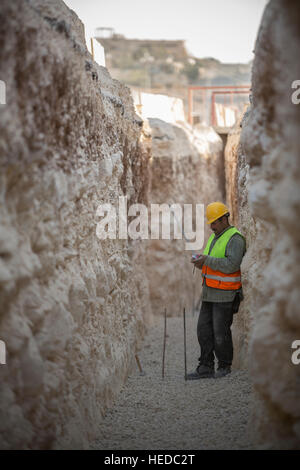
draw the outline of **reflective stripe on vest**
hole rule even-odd
[[[228,282],[240,282],[241,280],[241,276],[233,277],[224,277],[220,276],[212,275],[205,274],[205,278],[207,278],[217,280]]]
[[[241,271],[239,270],[233,273],[224,273],[220,271],[214,270],[207,266],[203,265],[202,270],[203,284],[206,279],[206,285],[217,289],[228,290],[237,290],[242,286],[241,281]],[[242,234],[234,227],[231,227],[222,234],[217,240],[210,253],[210,246],[216,235],[212,234],[208,241],[203,253],[210,256],[218,258],[225,258],[226,248],[227,245],[232,236],[236,233],[240,234],[244,238]]]

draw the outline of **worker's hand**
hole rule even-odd
[[[191,260],[195,266],[196,268],[201,269],[207,257],[207,255],[199,255],[199,256],[196,261]]]

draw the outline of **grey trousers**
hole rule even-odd
[[[231,367],[233,356],[233,347],[231,329],[233,318],[233,302],[207,302],[203,301],[201,307],[198,320],[197,329],[197,334],[201,352],[199,359],[199,364],[203,364],[214,369],[214,361],[216,356],[218,363],[218,368]]]

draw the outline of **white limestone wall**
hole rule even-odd
[[[293,92],[292,83],[300,77],[299,49],[300,41],[300,7],[297,1],[272,0],[267,6],[264,13],[256,42],[252,81],[252,105],[249,116],[244,120],[242,134],[242,150],[239,160],[239,222],[248,239],[248,250],[242,264],[244,287],[252,330],[249,347],[249,364],[257,399],[253,413],[253,427],[258,446],[285,449],[300,448],[300,366],[292,363],[292,342],[300,338],[299,245],[300,239],[298,224],[300,213],[299,171],[300,145],[299,135],[300,115],[300,105],[293,104],[291,98]]]
[[[7,105],[0,110],[0,338],[6,345],[6,365],[0,365],[0,447],[5,449],[86,448],[90,440],[95,438],[98,424],[104,411],[119,391],[133,365],[134,355],[151,314],[147,282],[143,273],[143,251],[126,240],[99,240],[96,235],[97,218],[96,209],[101,202],[117,205],[119,196],[128,196],[129,201],[147,203],[148,155],[146,148],[141,146],[141,123],[135,113],[129,90],[111,77],[105,69],[94,64],[85,47],[83,23],[60,0],[42,1],[3,0],[1,4],[0,38],[0,76],[7,85]]]

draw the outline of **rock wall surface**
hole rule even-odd
[[[229,132],[224,154],[226,182],[226,202],[230,211],[230,222],[240,230],[246,238],[246,246],[251,256],[247,255],[243,260],[242,269],[242,275],[244,299],[239,308],[238,314],[234,316],[234,321],[232,327],[234,350],[233,366],[239,368],[247,369],[249,365],[249,343],[252,331],[253,323],[253,314],[251,308],[252,289],[248,289],[249,266],[245,265],[246,258],[251,262],[253,254],[252,245],[255,250],[255,245],[252,244],[257,234],[256,225],[249,210],[248,196],[249,186],[248,188],[249,173],[240,142],[243,123],[247,117],[249,110],[246,108],[244,113],[238,120],[233,128]]]
[[[248,118],[244,121],[241,140],[242,150],[239,156],[239,225],[247,237],[248,249],[242,264],[244,287],[249,314],[248,321],[253,325],[249,348],[250,368],[257,396],[253,419],[258,444],[274,448],[300,448],[300,366],[292,363],[292,342],[300,339],[300,284],[299,255],[300,236],[297,226],[300,215],[300,168],[299,164],[300,150],[299,130],[300,120],[300,105],[292,103],[291,97],[293,92],[292,83],[300,77],[299,49],[300,43],[300,7],[297,1],[272,0],[266,7],[256,42],[252,82],[252,104]]]
[[[193,130],[187,123],[170,124],[158,119],[149,119],[152,137],[151,184],[149,203],[154,204],[179,204],[183,209],[185,204],[193,204],[194,218],[195,223],[195,204],[204,204],[204,215],[207,204],[215,200],[224,200],[225,196],[222,191],[224,175],[223,148],[222,140],[212,128],[203,126]],[[190,311],[194,298],[195,305],[199,298],[201,290],[201,272],[196,268],[194,275],[190,260],[192,252],[186,249],[186,244],[183,236],[182,239],[162,240],[150,240],[147,251],[146,271],[149,282],[151,305],[154,314],[161,314],[166,307],[169,316],[181,314],[183,305]],[[209,227],[204,223],[205,244],[211,232]],[[174,220],[175,226],[182,219],[178,218]],[[203,225],[199,225],[198,229],[203,229]],[[203,250],[202,245],[197,251]]]
[[[224,152],[225,179],[226,191],[226,203],[230,210],[230,220],[233,225],[237,225],[239,216],[239,203],[238,166],[239,157],[241,150],[240,145],[241,129],[244,112],[230,130],[228,134]]]
[[[7,106],[1,107],[0,134],[0,222],[0,337],[7,345],[7,364],[0,367],[0,448],[84,448],[95,435],[102,412],[112,401],[126,379],[132,363],[132,357],[145,328],[145,320],[151,316],[147,282],[143,274],[143,249],[126,240],[99,240],[96,235],[97,218],[96,211],[100,203],[118,204],[118,197],[126,195],[129,202],[147,203],[149,154],[146,147],[141,145],[141,122],[137,119],[129,89],[112,79],[106,70],[93,62],[85,46],[82,22],[59,0],[41,1],[3,0],[0,6],[0,76],[7,84]]]

